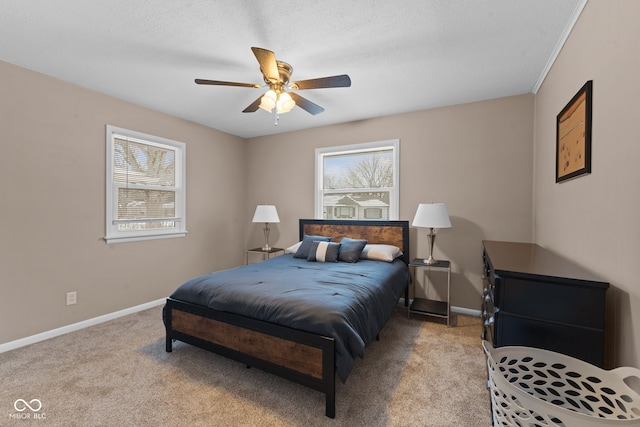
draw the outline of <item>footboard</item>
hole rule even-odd
[[[168,298],[164,311],[164,319],[166,330],[166,352],[172,352],[172,340],[179,340],[236,360],[250,366],[258,368],[324,393],[326,397],[326,416],[335,418],[335,346],[334,339],[269,323]]]

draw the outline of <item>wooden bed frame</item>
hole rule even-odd
[[[250,318],[168,298],[164,313],[166,330],[166,351],[171,353],[173,340],[179,340],[239,361],[250,367],[256,367],[324,393],[326,397],[326,417],[335,418],[335,339]],[[409,259],[409,221],[370,221],[301,219],[299,224],[300,241],[304,235],[320,235],[333,236],[333,241],[339,241],[343,236],[366,239],[371,243],[391,244],[400,247],[403,252],[402,260],[407,264]],[[405,289],[406,303],[408,289]]]

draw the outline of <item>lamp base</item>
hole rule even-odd
[[[267,252],[271,250],[271,248],[269,245],[269,240],[270,228],[269,223],[265,223],[265,225],[263,229],[265,242],[263,248],[262,246],[262,251]]]
[[[435,259],[431,256],[429,256],[429,258],[423,260],[423,263],[427,265],[429,265],[438,264],[440,261],[436,259]]]
[[[440,261],[434,259],[433,255],[433,249],[435,241],[436,235],[434,228],[431,227],[429,232],[427,236],[428,238],[429,254],[428,258],[423,261],[427,265],[431,265],[436,264]]]

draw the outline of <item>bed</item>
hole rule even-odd
[[[409,230],[407,221],[301,220],[299,224],[300,241],[306,236],[330,236],[332,245],[314,242],[310,257],[298,257],[290,253],[259,263],[204,275],[185,282],[168,298],[163,311],[163,318],[166,330],[166,351],[171,353],[173,340],[182,341],[239,361],[250,367],[256,367],[324,393],[326,403],[325,416],[335,418],[335,376],[345,382],[358,356],[363,357],[366,346],[377,337],[403,293],[406,303],[410,275],[407,267],[409,256]],[[402,256],[384,261],[358,258],[357,262],[324,262],[324,252],[314,259],[317,248],[338,247],[332,243],[348,243],[350,239],[364,239],[369,244],[390,245],[401,249]]]

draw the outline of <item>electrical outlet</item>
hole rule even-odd
[[[74,292],[67,292],[66,297],[66,305],[72,305],[76,304],[77,300],[77,295],[76,291],[72,291]]]

